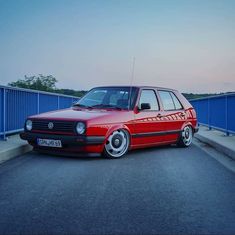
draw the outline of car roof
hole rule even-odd
[[[151,89],[166,90],[173,91],[177,91],[177,90],[169,88],[162,87],[150,86],[129,86],[123,85],[125,86],[101,86],[95,87],[92,89],[97,88],[113,88],[111,87],[116,88],[122,88],[120,87],[128,88],[132,88],[147,89]]]

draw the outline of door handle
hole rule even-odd
[[[159,113],[158,115],[157,113],[157,118],[162,118],[163,116],[163,115]]]
[[[186,115],[187,114],[183,112],[181,113],[180,114],[181,117],[185,117]]]

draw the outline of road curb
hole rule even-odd
[[[16,157],[20,155],[24,154],[32,150],[32,146],[31,146],[28,144],[24,144],[17,146],[2,150],[2,152],[0,149],[0,164],[6,161]]]
[[[196,135],[195,133],[195,138],[202,142],[203,142],[211,146],[217,150],[218,151],[226,155],[233,160],[235,160],[235,151],[225,146],[218,142],[206,137],[201,135],[198,132]]]

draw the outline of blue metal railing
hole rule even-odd
[[[6,139],[6,135],[15,133],[19,132],[23,130],[24,123],[27,116],[49,111],[71,107],[72,103],[78,100],[78,97],[64,95],[60,94],[38,91],[26,89],[16,88],[4,86],[0,86],[0,139]]]
[[[198,122],[209,127],[209,129],[217,129],[222,131],[226,133],[227,135],[235,133],[235,93],[227,93],[229,94],[214,96],[191,100],[190,101],[197,113]]]

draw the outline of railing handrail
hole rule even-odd
[[[0,88],[7,89],[18,90],[28,92],[30,92],[44,94],[57,96],[64,97],[76,98],[76,99],[80,98],[80,97],[68,95],[59,93],[48,92],[44,91],[29,89],[25,88],[21,88],[9,86],[0,85]]]
[[[50,92],[15,87],[7,86],[0,85],[0,135],[0,139],[6,140],[6,135],[16,133],[22,131],[24,119],[28,116],[59,109],[64,108],[71,107],[73,102],[80,99],[79,97]],[[21,109],[17,105],[17,109],[15,103],[22,105]],[[24,102],[28,104],[26,106],[21,104]],[[43,106],[41,101],[46,102]]]
[[[208,96],[199,98],[191,99],[188,101],[193,101],[202,100],[211,99],[223,97],[230,96],[235,96],[235,92],[230,92],[232,93],[221,94]]]
[[[228,93],[220,95],[214,96],[210,96],[202,98],[190,100],[191,103],[194,107],[197,113],[198,119],[198,123],[201,124],[208,126],[209,130],[213,128],[214,129],[216,129],[224,131],[227,135],[231,134],[235,134],[235,129],[234,120],[235,112],[234,108],[235,102],[235,92],[230,92],[232,93]]]

